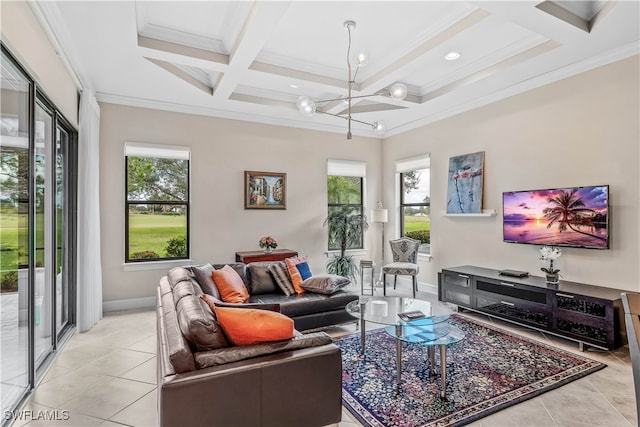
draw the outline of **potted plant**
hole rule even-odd
[[[544,246],[540,248],[541,257],[540,259],[545,261],[549,260],[549,268],[544,267],[540,269],[546,274],[546,283],[551,284],[558,284],[559,280],[559,269],[555,269],[553,264],[554,260],[561,256],[561,249],[557,247],[549,246]]]
[[[340,249],[340,254],[332,257],[327,263],[327,272],[331,274],[335,274],[355,280],[357,269],[352,256],[346,254],[347,247],[358,245],[361,241],[363,233],[367,230],[368,226],[367,220],[365,215],[361,215],[351,207],[339,207],[331,210],[324,222],[323,226],[328,226],[329,232],[329,242],[334,242],[339,243]]]

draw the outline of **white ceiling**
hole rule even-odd
[[[210,2],[162,1],[45,1],[32,4],[45,19],[82,85],[94,90],[99,101],[335,132],[346,133],[346,121],[327,115],[303,116],[296,108],[296,99],[303,94],[319,100],[345,96],[347,75],[347,31],[342,27],[345,20],[355,20],[358,26],[352,33],[352,52],[367,51],[371,57],[368,66],[358,71],[354,95],[367,95],[401,82],[409,87],[409,95],[402,101],[380,96],[359,102],[353,118],[367,122],[383,121],[388,129],[383,136],[390,136],[639,53],[640,1],[543,1],[407,1],[359,1],[349,2],[327,1],[216,1]],[[354,134],[378,137],[366,125],[353,124]],[[339,104],[318,105],[321,110],[339,114],[344,107]],[[458,61],[444,61],[444,55],[452,50],[462,54]]]

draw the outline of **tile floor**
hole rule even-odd
[[[32,394],[23,409],[34,411],[56,409],[69,411],[69,419],[65,421],[15,421],[12,426],[153,426],[157,425],[156,398],[156,362],[155,311],[144,310],[108,313],[91,331],[74,335],[57,357],[43,380]],[[473,423],[472,427],[501,426],[638,426],[632,374],[628,348],[623,348],[612,352],[589,350],[586,355],[607,364],[607,368],[537,397],[511,407]],[[501,325],[505,328],[577,353],[577,344],[479,315],[464,313],[479,320]],[[333,337],[355,332],[355,326],[348,325],[328,330]],[[361,425],[344,409],[340,427],[353,427]],[[388,290],[388,294],[407,295],[406,289]]]

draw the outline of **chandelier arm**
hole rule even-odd
[[[352,96],[351,99],[358,99],[377,96],[384,96],[389,97],[389,91],[387,90],[382,90],[380,91],[372,94],[364,95]],[[317,103],[323,103],[335,101],[345,101],[349,99],[346,97],[340,97],[338,98],[320,100],[314,101]]]
[[[371,123],[367,122],[341,115],[328,112],[320,110],[315,111],[320,114],[324,114],[329,115],[340,118],[346,120],[355,122],[373,127],[375,123]]]

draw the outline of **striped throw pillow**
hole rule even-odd
[[[274,280],[286,296],[292,295],[296,293],[292,283],[286,263],[283,261],[281,262],[274,263],[269,266],[269,270],[273,276]]]

